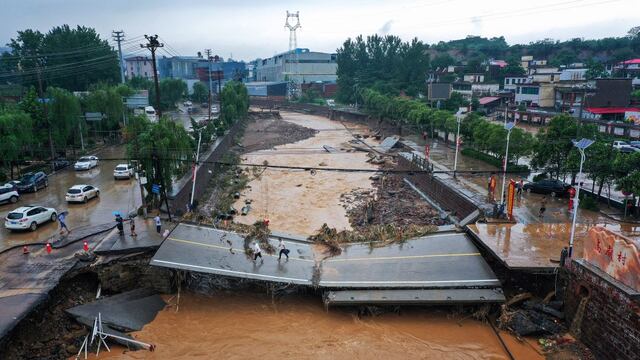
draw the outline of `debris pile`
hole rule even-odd
[[[315,235],[310,236],[308,240],[327,246],[329,252],[333,255],[337,255],[341,253],[341,244],[361,242],[369,243],[372,247],[382,247],[393,243],[402,242],[408,239],[423,236],[437,231],[437,226],[431,225],[418,225],[398,226],[393,224],[377,225],[373,225],[357,231],[350,231],[346,230],[338,231],[334,228],[330,228],[325,222]]]
[[[246,234],[244,238],[244,246],[245,254],[249,257],[253,257],[253,250],[250,245],[255,241],[259,243],[261,249],[270,254],[275,254],[275,247],[269,243],[269,237],[271,233],[266,222],[264,221],[257,221],[252,225],[248,225],[233,223],[232,227],[237,232]]]
[[[392,224],[405,227],[411,225],[441,225],[445,224],[436,210],[404,182],[401,175],[393,174],[377,174],[370,177],[377,189],[373,191],[358,189],[341,197],[341,202],[347,211],[352,227],[358,231],[365,231],[367,227],[374,225],[381,225]]]

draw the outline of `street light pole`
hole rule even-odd
[[[454,171],[453,175],[455,179],[456,176],[457,166],[458,155],[460,142],[460,135],[461,115],[456,113],[457,123],[456,146],[456,148],[454,160]]]
[[[507,131],[506,149],[503,167],[503,175],[501,193],[501,197],[500,204],[504,204],[504,194],[506,179],[506,175],[508,159],[509,149],[509,143],[511,131],[515,126],[514,122],[509,122],[504,125],[504,127]]]
[[[201,142],[202,134],[202,130],[204,129],[200,129],[199,134],[198,145],[195,162],[192,183],[192,188],[190,202],[190,208],[193,209],[194,200],[195,192],[196,181],[199,164],[199,157]]]
[[[580,153],[581,157],[578,176],[577,181],[577,186],[575,198],[575,204],[570,235],[568,255],[570,259],[572,256],[575,231],[576,222],[580,199],[579,197],[580,191],[580,180],[582,177],[582,172],[584,161],[586,160],[585,149],[594,143],[594,140],[584,139],[584,138],[578,142],[574,143],[574,144],[578,149]]]

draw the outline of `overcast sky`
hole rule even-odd
[[[143,34],[157,34],[171,47],[166,50],[181,55],[194,55],[205,48],[212,48],[215,54],[240,60],[268,57],[288,49],[288,31],[284,27],[287,10],[299,11],[302,28],[298,30],[298,46],[318,51],[334,52],[348,37],[373,33],[398,35],[406,40],[416,37],[428,43],[462,38],[468,35],[504,36],[509,44],[522,43],[545,38],[564,40],[577,37],[594,38],[625,35],[630,28],[640,24],[637,0],[539,0],[535,1],[503,0],[486,1],[468,0],[302,0],[295,1],[243,0],[228,1],[210,0],[0,0],[0,46],[16,35],[17,30],[32,28],[45,32],[53,26],[63,24],[91,26],[106,38],[115,29],[124,29],[127,39],[135,40]],[[135,49],[139,42],[131,42],[126,48]]]

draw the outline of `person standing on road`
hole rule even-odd
[[[254,263],[256,261],[258,257],[261,258],[261,262],[263,262],[263,258],[261,253],[261,249],[257,241],[256,240],[253,244],[253,253],[254,257],[253,259]]]
[[[162,223],[159,214],[158,214],[154,217],[154,221],[156,226],[157,233],[161,234],[161,229]]]
[[[58,221],[60,225],[60,235],[63,235],[65,229],[67,231],[67,235],[71,232],[68,228],[65,221],[66,217],[67,211],[62,211],[58,216]]]
[[[130,223],[130,226],[131,236],[135,238],[136,236],[137,238],[137,233],[135,231],[135,223],[133,215],[132,217],[131,215],[129,219]]]
[[[521,178],[519,182],[516,184],[516,188],[517,190],[516,195],[519,197],[521,197],[523,189],[523,179]]]
[[[279,256],[278,261],[280,261],[283,254],[286,256],[286,257],[288,261],[289,257],[288,255],[290,251],[286,247],[283,240],[281,239],[280,238],[278,246],[279,250]]]
[[[547,200],[545,195],[542,200],[541,202],[541,206],[539,210],[539,217],[541,218],[543,217],[546,210],[546,204]]]
[[[123,236],[124,234],[124,226],[123,224],[124,220],[120,214],[118,213],[115,218],[117,228],[120,236]]]

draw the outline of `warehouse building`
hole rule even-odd
[[[270,58],[260,60],[256,62],[255,73],[255,80],[265,82],[273,82],[292,81],[299,84],[313,82],[335,82],[337,78],[336,72],[337,70],[336,54],[317,52],[313,52],[305,48],[299,48],[294,50],[276,55]]]

